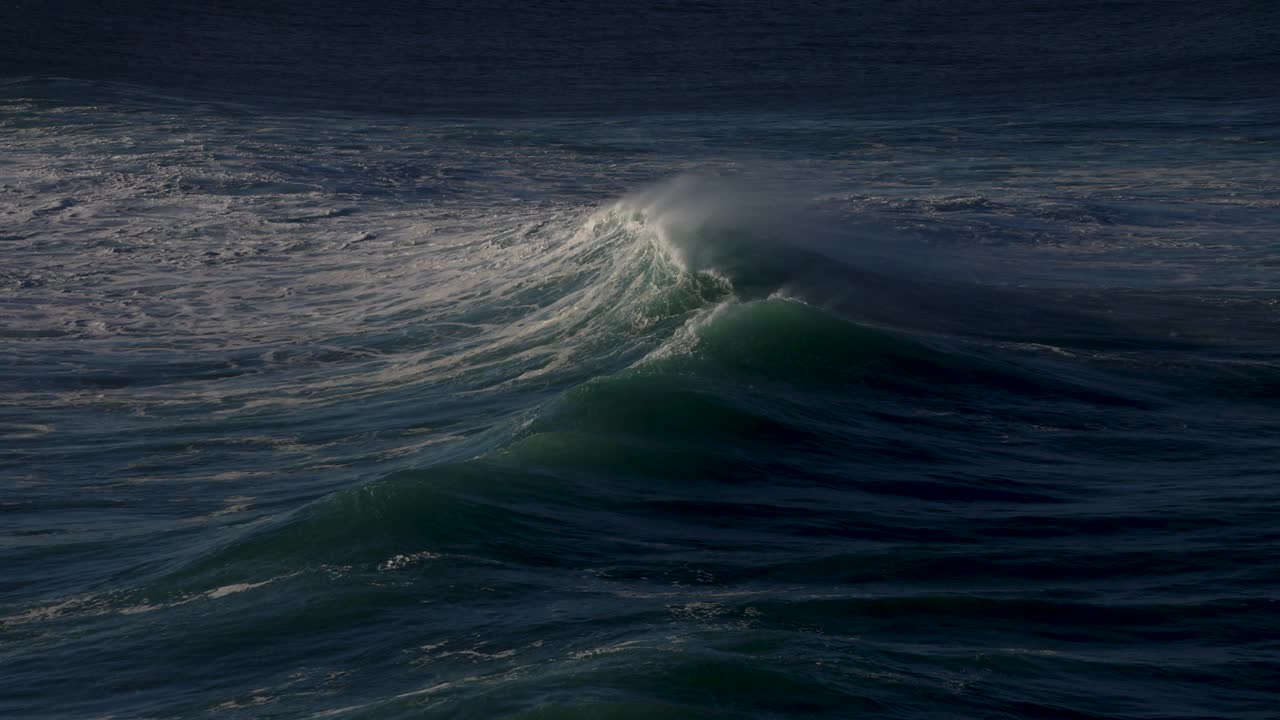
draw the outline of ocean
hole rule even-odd
[[[0,716],[19,718],[1020,719],[1270,720],[1280,714],[1280,6],[1267,2],[758,2],[335,3],[16,2],[0,7]]]

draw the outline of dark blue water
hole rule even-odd
[[[0,715],[25,718],[1180,718],[1280,718],[1280,182],[1280,9],[1241,2],[648,3],[384,3],[376,12],[334,4],[9,2],[0,12]]]

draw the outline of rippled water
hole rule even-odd
[[[524,92],[508,73],[440,99],[362,107],[387,91],[333,59],[225,87],[265,46],[219,61],[227,41],[207,14],[187,40],[195,50],[145,81],[113,68],[133,57],[118,47],[90,72],[97,35],[50,61],[51,35],[33,35],[0,95],[0,708],[11,717],[1030,718],[1268,718],[1277,706],[1280,416],[1280,188],[1275,180],[1280,133],[1273,99],[1240,91],[1268,65],[1244,63],[1256,37],[1238,34],[1219,61],[1242,69],[1223,98],[1192,72],[1181,96],[1138,97],[1115,90],[1146,76],[1154,93],[1177,77],[1136,63],[1091,98],[1065,79],[1051,98],[1033,91],[1056,55],[1002,75],[990,58],[955,75],[986,94],[1000,78],[1030,84],[998,101],[916,96],[945,58],[982,43],[929,19],[937,53],[904,70],[901,94],[867,82],[823,102],[848,56],[805,74],[804,17],[784,15],[771,26],[781,68],[806,81],[759,97],[804,96],[805,103],[752,107],[730,70],[693,52],[681,73],[661,63],[645,81],[625,56],[592,70],[632,80],[593,96],[591,72],[558,97],[542,24],[501,25],[528,43],[508,64],[529,71]],[[121,26],[156,39],[131,51],[142,58],[175,46],[168,11]],[[381,57],[373,40],[410,37],[363,24],[348,30],[352,57]],[[667,40],[709,35],[673,9]],[[598,47],[636,48],[635,27]],[[78,33],[83,19],[59,16],[50,27]],[[684,79],[668,98],[653,89],[664,77]],[[314,39],[339,30],[323,24],[296,31]],[[1186,58],[1207,39],[1161,54]],[[884,67],[906,52],[890,42]]]

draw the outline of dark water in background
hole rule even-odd
[[[635,2],[566,0],[532,3],[492,0],[463,3],[388,1],[372,12],[356,3],[156,2],[125,0],[109,3],[10,0],[0,16],[0,58],[13,72],[139,83],[184,97],[251,98],[276,103],[372,112],[629,115],[697,110],[702,112],[878,109],[883,105],[904,105],[923,118],[921,102],[963,103],[973,110],[1035,102],[1205,99],[1223,101],[1272,96],[1280,65],[1280,23],[1274,3],[1251,0],[1214,2],[1098,0],[835,2]]]
[[[905,718],[1280,718],[1280,286],[1279,9],[1265,2],[767,3],[386,3],[375,13],[334,4],[17,2],[0,9],[0,713],[8,717]]]

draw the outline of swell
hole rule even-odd
[[[1255,647],[1276,630],[1265,598],[1246,595],[1275,574],[1225,549],[1267,541],[1264,504],[1250,509],[1249,497],[1167,481],[1166,472],[1221,469],[1213,450],[1232,449],[1246,466],[1274,450],[1245,446],[1221,418],[1186,436],[1168,432],[1181,418],[1147,385],[1120,389],[1086,343],[1047,348],[1009,323],[1027,308],[995,305],[984,323],[969,322],[962,286],[877,263],[879,253],[833,244],[833,235],[801,214],[681,182],[598,209],[519,226],[455,248],[431,299],[448,309],[429,317],[474,328],[460,336],[443,329],[408,338],[387,328],[381,349],[401,353],[376,393],[307,397],[308,419],[386,409],[468,418],[454,426],[418,418],[428,436],[461,427],[461,441],[421,446],[300,507],[288,497],[258,522],[223,528],[178,552],[158,551],[102,583],[106,590],[5,618],[4,630],[49,643],[25,672],[46,682],[80,646],[55,632],[67,626],[125,649],[149,647],[151,627],[173,640],[157,657],[187,657],[188,682],[222,676],[258,688],[254,643],[271,643],[277,667],[330,656],[359,669],[351,706],[325,707],[374,717],[464,707],[475,716],[508,714],[538,706],[606,716],[695,715],[710,706],[738,712],[840,712],[852,706],[910,716],[900,689],[945,702],[991,667],[1039,676],[1046,693],[995,682],[959,702],[970,711],[1048,717],[1105,715],[1071,689],[1111,671],[1169,690],[1193,710],[1211,714],[1224,706],[1186,694],[1185,683],[1214,682],[1245,699],[1265,689],[1262,667],[1237,668],[1221,646]],[[1056,333],[1082,318],[1069,307],[1034,320]],[[934,292],[926,317],[904,287]],[[582,698],[583,684],[610,688],[605,697]],[[1033,342],[1010,352],[1006,335]],[[226,669],[189,657],[231,659]],[[406,663],[433,679],[401,674]]]
[[[544,225],[493,240],[521,258],[522,272],[500,270],[484,288],[458,285],[453,317],[488,316],[487,330],[457,345],[415,351],[414,375],[482,408],[460,442],[415,450],[396,463],[406,469],[339,490],[183,562],[185,568],[159,581],[201,591],[227,582],[223,568],[377,562],[402,551],[524,558],[536,564],[563,564],[582,553],[603,561],[632,541],[580,542],[597,522],[636,527],[636,537],[655,532],[644,518],[663,517],[692,536],[731,517],[754,518],[788,539],[943,542],[956,538],[952,530],[910,530],[905,519],[859,517],[858,531],[848,530],[849,515],[824,502],[769,509],[785,488],[821,490],[840,508],[848,499],[895,512],[959,504],[960,517],[1021,508],[1070,508],[1096,490],[1057,468],[1070,463],[1115,461],[1119,452],[1085,444],[1101,423],[1129,425],[1135,442],[1153,432],[1163,406],[1147,393],[1119,392],[1104,374],[1026,354],[1004,352],[973,327],[970,336],[949,334],[956,316],[896,327],[885,321],[910,315],[883,287],[935,285],[847,263],[804,236],[806,219],[686,177],[595,211],[557,239]],[[880,306],[873,324],[855,321],[873,299]],[[500,410],[485,396],[506,393]],[[794,525],[802,510],[814,516]],[[198,579],[215,568],[216,580]]]

